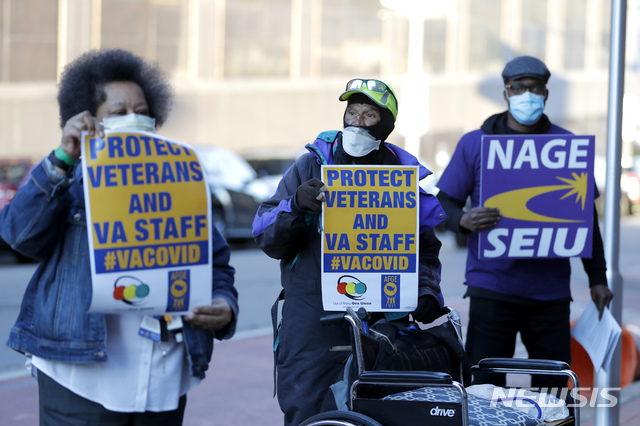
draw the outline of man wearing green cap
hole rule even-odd
[[[278,301],[272,310],[278,399],[287,425],[296,425],[323,410],[323,402],[331,385],[342,379],[344,366],[348,353],[341,351],[330,351],[332,347],[350,345],[349,329],[347,323],[329,327],[320,326],[320,318],[330,313],[323,310],[321,291],[321,235],[318,231],[326,187],[320,179],[322,164],[403,165],[415,165],[420,167],[420,180],[431,173],[406,151],[385,141],[394,128],[398,109],[396,96],[390,86],[378,80],[354,79],[347,83],[346,89],[338,99],[348,102],[343,118],[343,131],[329,131],[321,133],[314,142],[305,147],[310,151],[299,158],[283,177],[274,196],[260,206],[253,223],[253,234],[258,245],[270,257],[280,259],[283,291],[277,301],[283,300],[281,323],[276,324]],[[444,219],[444,212],[435,197],[420,189],[419,292],[418,306],[411,316],[417,321],[428,323],[440,316],[443,303],[440,287],[440,263],[438,256],[441,244],[435,235],[433,228]]]

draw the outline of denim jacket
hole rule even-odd
[[[87,313],[91,300],[92,291],[90,263],[81,166],[76,166],[63,177],[56,172],[47,158],[32,170],[31,180],[19,190],[11,202],[0,212],[0,235],[14,250],[41,262],[26,289],[18,318],[11,331],[6,345],[18,351],[53,360],[72,362],[106,361],[108,357],[106,342],[106,326],[103,314]],[[233,309],[233,320],[227,327],[214,333],[205,329],[185,323],[183,334],[192,375],[203,379],[212,355],[214,337],[223,340],[233,336],[238,315],[237,292],[233,284],[235,271],[229,264],[230,250],[226,242],[212,226],[213,298],[224,298]]]

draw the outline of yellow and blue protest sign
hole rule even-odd
[[[480,232],[478,250],[479,258],[544,258],[567,257],[591,257],[593,222],[593,201],[597,190],[593,174],[595,147],[595,136],[561,135],[513,135],[503,136],[485,135],[482,139],[482,153],[480,190],[480,206],[499,208],[502,218],[495,228]]]
[[[325,310],[332,311],[363,307],[372,312],[413,311],[417,305],[418,283],[419,206],[417,166],[326,166],[322,167],[322,180],[328,187],[323,205],[322,222],[322,288],[323,306]]]
[[[112,313],[179,314],[188,313],[194,306],[210,304],[212,287],[210,195],[203,170],[194,150],[187,145],[145,132],[126,132],[107,131],[103,139],[83,132],[82,143],[83,182],[88,232],[93,292],[90,312]]]

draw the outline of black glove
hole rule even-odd
[[[324,199],[324,194],[327,190],[327,188],[320,179],[313,178],[304,183],[299,186],[296,192],[296,200],[298,207],[304,210],[321,213],[322,209],[322,203]]]
[[[417,308],[412,312],[413,320],[426,324],[430,323],[442,315],[442,309],[438,300],[430,295],[425,295],[420,297],[419,296]]]

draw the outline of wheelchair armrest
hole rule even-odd
[[[478,372],[514,373],[517,374],[543,374],[561,376],[567,376],[571,381],[573,386],[573,390],[579,398],[580,386],[578,376],[571,369],[569,365],[565,362],[553,360],[535,359],[487,358],[478,362],[478,365],[472,367],[472,374]],[[575,425],[580,425],[580,409],[578,408],[574,411]]]
[[[478,362],[477,366],[471,367],[475,371],[480,371],[498,368],[503,369],[526,370],[557,371],[570,370],[570,366],[565,362],[552,360],[536,359],[492,358],[487,358]]]
[[[407,384],[434,384],[449,385],[453,383],[452,377],[447,373],[424,371],[401,371],[381,370],[379,371],[365,371],[359,376],[358,380],[361,384],[374,383],[380,383],[391,384],[401,382]]]

